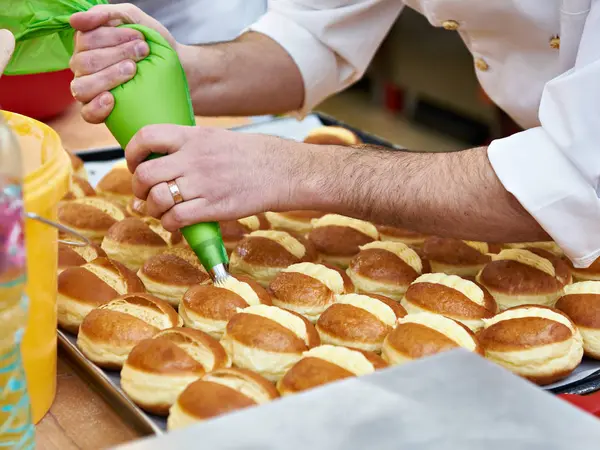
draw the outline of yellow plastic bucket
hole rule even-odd
[[[22,347],[24,363],[32,406],[33,419],[36,424],[48,411],[54,399],[56,386],[57,337],[56,333],[57,321],[56,311],[58,236],[55,228],[34,220],[26,220],[25,233],[28,269],[26,292],[30,301],[29,319]],[[52,221],[56,221],[58,203],[69,188],[71,168],[69,158],[62,146],[59,136],[49,127],[32,119],[17,114],[2,112],[7,123],[16,134],[22,150],[24,169],[24,204],[26,212],[33,213]]]

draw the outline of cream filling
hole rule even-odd
[[[283,231],[269,230],[260,230],[252,232],[247,236],[251,237],[260,237],[269,239],[277,243],[298,259],[302,259],[306,253],[306,249],[303,244],[288,233]]]
[[[342,276],[336,271],[325,266],[308,262],[304,262],[291,265],[282,271],[284,272],[299,273],[310,277],[320,282],[336,294],[342,294],[344,291],[344,282]]]
[[[486,350],[486,357],[510,370],[523,376],[528,376],[532,377],[550,375],[557,372],[574,369],[580,364],[583,354],[583,349],[582,338],[578,330],[572,338],[565,341],[546,345],[524,350],[506,352]]]
[[[426,313],[410,314],[397,320],[399,325],[412,323],[422,325],[432,329],[442,334],[462,347],[475,352],[477,345],[474,339],[466,330],[453,320],[441,315],[424,312]]]
[[[108,344],[95,342],[88,337],[84,332],[80,331],[77,337],[77,346],[86,357],[92,361],[99,364],[114,364],[119,366],[123,365],[132,349],[134,345],[122,346],[114,344]]]
[[[293,311],[303,316],[313,324],[317,321],[320,316],[334,301],[330,304],[316,305],[300,305],[287,303],[280,300],[273,296],[272,301],[273,305],[282,308]]]
[[[320,253],[319,256],[320,262],[330,264],[343,269],[347,269],[354,256],[337,256]]]
[[[266,288],[270,283],[284,268],[276,267],[257,266],[249,264],[245,261],[235,252],[233,252],[230,259],[230,269],[233,274],[244,275],[249,275],[262,286]]]
[[[347,340],[342,339],[328,333],[321,329],[317,323],[316,328],[319,334],[321,340],[321,344],[325,345],[329,345],[345,347],[350,347],[365,351],[380,353],[382,345],[381,342],[359,342]]]
[[[317,228],[329,226],[343,226],[351,228],[376,240],[379,238],[379,234],[376,228],[372,223],[357,219],[335,214],[329,214],[317,219],[313,219],[311,222],[314,228]]]
[[[600,330],[580,326],[578,327],[583,340],[583,346],[586,353],[597,356],[600,355]]]
[[[365,375],[376,371],[373,365],[362,353],[343,347],[338,347],[331,345],[321,345],[303,353],[303,357],[314,357],[334,364],[352,373],[357,376]]]
[[[350,268],[346,272],[353,283],[358,293],[364,294],[368,294],[370,293],[383,295],[397,301],[400,301],[408,288],[408,285],[400,285],[382,282],[383,281],[377,281],[361,276]]]
[[[573,324],[570,319],[559,313],[549,309],[532,306],[525,306],[523,307],[503,312],[489,319],[484,319],[485,327],[488,328],[500,322],[508,320],[535,317],[554,321],[562,324],[569,328],[574,333],[576,332],[576,328]]]
[[[257,231],[260,227],[260,221],[258,217],[254,215],[252,216],[247,217],[239,219],[238,218],[238,222],[244,226],[252,231]]]
[[[268,221],[272,227],[276,229],[291,230],[298,233],[303,234],[307,234],[312,230],[312,226],[310,222],[303,221],[291,218],[279,213],[271,212],[266,212],[265,214]]]
[[[167,423],[167,427],[168,431],[185,428],[194,424],[201,421],[201,419],[194,418],[183,411],[176,401],[170,409]]]
[[[185,326],[202,331],[208,334],[212,337],[218,340],[222,338],[228,321],[226,321],[211,319],[200,316],[188,310],[185,306],[185,302],[181,302],[179,308],[179,314],[183,321]]]
[[[481,306],[485,306],[485,298],[483,290],[476,284],[468,280],[466,280],[455,275],[448,275],[441,273],[431,273],[422,275],[415,280],[412,284],[421,283],[439,284],[450,288],[456,290],[475,303]]]
[[[144,285],[148,293],[166,301],[173,306],[177,307],[181,301],[186,291],[192,286],[172,286],[162,283],[157,282],[146,276],[142,270],[140,269],[137,274]]]
[[[187,374],[174,374],[162,375],[154,374],[138,370],[125,363],[121,372],[121,387],[126,394],[137,404],[150,406],[173,405],[179,396],[189,384],[199,379],[199,375],[191,373]]]
[[[345,304],[359,308],[373,315],[379,320],[390,327],[394,327],[396,323],[396,316],[391,307],[379,300],[368,296],[369,295],[353,294],[347,294],[345,295],[338,295],[336,299],[336,303]]]
[[[506,249],[501,251],[498,255],[493,255],[492,258],[494,261],[503,260],[509,260],[530,266],[551,276],[554,277],[556,276],[555,268],[551,261],[536,254],[528,250],[522,249]]]
[[[563,290],[562,289],[554,293],[539,295],[510,295],[494,291],[488,287],[488,290],[495,299],[499,309],[501,311],[517,306],[526,305],[538,305],[542,306],[553,307],[557,301],[562,295]]]
[[[290,331],[305,343],[308,348],[309,342],[307,328],[305,323],[302,319],[287,311],[278,307],[259,304],[260,305],[253,305],[243,309],[238,309],[238,312],[242,312],[246,314],[251,314],[263,317],[272,320]]]
[[[252,348],[244,345],[231,338],[226,332],[220,342],[230,356],[234,365],[238,367],[248,369],[258,373],[273,382],[277,381],[296,363],[301,359],[301,354],[297,353],[280,353],[270,352],[257,348]]]
[[[405,244],[401,243],[388,241],[387,242],[375,241],[359,247],[361,250],[374,249],[381,249],[390,252],[399,258],[412,268],[419,274],[421,274],[423,270],[422,261],[418,254],[412,249]]]
[[[130,303],[124,299],[117,299],[99,307],[101,309],[123,313],[137,318],[161,330],[164,329],[173,327],[183,325],[183,320],[179,317],[177,322],[173,323],[167,313],[150,308]]]
[[[430,265],[433,273],[441,273],[449,275],[456,275],[462,277],[466,277],[473,276],[477,275],[480,270],[484,267],[484,264],[474,264],[462,266],[456,266],[439,262],[434,261],[430,261]]]
[[[489,252],[489,246],[488,244],[484,242],[472,241],[463,240],[464,243],[474,249],[483,254],[488,254]]]
[[[573,270],[572,268],[572,273],[574,278],[578,281],[596,281],[600,280],[600,275],[595,274],[591,274],[577,271],[577,269]]]
[[[222,376],[216,376],[208,373],[203,379],[204,381],[216,383],[230,388],[242,394],[256,402],[258,404],[263,404],[271,401],[271,397],[269,395],[261,386],[254,382],[240,377],[226,375]]]
[[[555,242],[551,241],[545,242],[536,242],[514,243],[509,243],[504,245],[505,247],[510,248],[516,249],[533,248],[538,248],[549,251],[554,254],[558,256],[562,256],[565,254],[562,250]]]
[[[483,328],[484,324],[483,319],[472,319],[460,318],[449,315],[445,316],[461,323],[466,326],[474,332],[476,332]],[[404,298],[401,302],[401,305],[404,307],[408,314],[432,313],[434,314],[443,315],[435,311],[430,311],[422,308],[416,305]]]
[[[580,282],[565,286],[564,291],[564,295],[583,294],[600,294],[600,281],[583,281],[585,282]]]
[[[248,283],[240,281],[233,277],[229,277],[222,281],[219,285],[220,288],[226,289],[236,294],[242,298],[249,306],[261,304],[260,300],[257,294]]]

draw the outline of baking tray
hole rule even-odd
[[[118,372],[104,371],[89,361],[79,350],[76,345],[76,337],[59,330],[58,334],[60,346],[81,371],[123,418],[128,423],[145,435],[160,434],[166,432],[166,419],[146,413],[134,404],[120,388],[120,377]],[[381,138],[345,124],[327,115],[317,113],[311,114],[301,121],[285,117],[243,126],[234,129],[242,132],[270,134],[297,140],[302,140],[309,130],[319,125],[342,126],[354,131],[364,143],[386,147],[398,151],[407,151],[400,146],[387,141]],[[567,380],[544,388],[550,392],[558,394],[566,393],[585,394],[600,390],[600,362],[584,359],[580,367]],[[94,185],[112,166],[114,162],[124,158],[124,151],[120,148],[109,148],[91,151],[85,151],[78,154],[85,162],[90,175],[90,182]]]

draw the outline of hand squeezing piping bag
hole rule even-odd
[[[122,147],[125,148],[133,136],[143,127],[152,124],[171,124],[187,126],[195,126],[195,120],[187,80],[177,54],[163,37],[157,32],[146,27],[138,25],[122,25],[137,30],[144,34],[150,49],[149,57],[137,63],[137,72],[133,79],[112,90],[115,101],[114,109],[106,121],[106,125]],[[228,277],[228,259],[218,222],[207,222],[184,227],[181,231],[186,240],[215,282]],[[148,159],[158,158],[164,155],[153,153]]]

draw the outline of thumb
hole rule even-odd
[[[15,40],[13,35],[9,30],[0,29],[0,77],[10,60],[14,50],[15,46]]]

